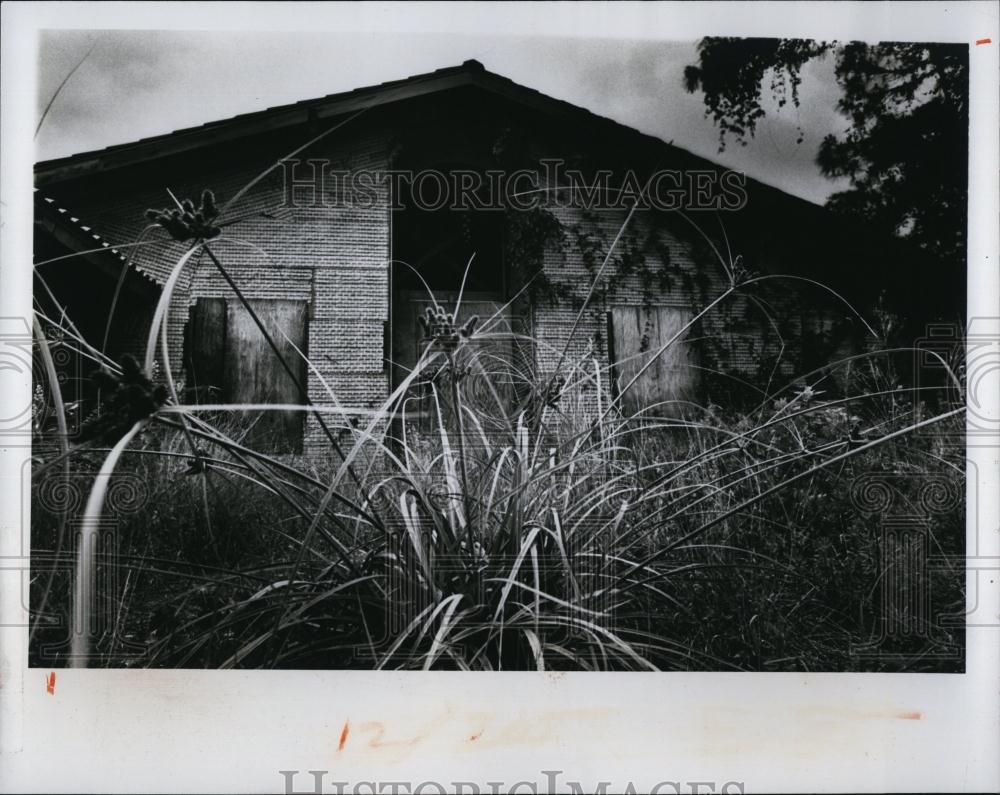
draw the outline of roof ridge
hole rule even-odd
[[[373,98],[373,105],[344,109],[343,113],[366,110],[378,104],[389,104],[405,97],[390,97],[376,103],[379,94],[397,89],[410,89],[422,83],[465,75],[475,84],[487,90],[496,90],[503,87],[521,92],[523,97],[537,98],[565,112],[582,114],[601,123],[610,125],[655,144],[668,147],[683,156],[723,170],[725,166],[676,144],[589,109],[517,82],[506,76],[489,70],[477,59],[468,59],[457,65],[442,67],[435,70],[389,81],[240,114],[173,131],[35,163],[36,176],[50,170],[69,169],[68,174],[48,176],[54,183],[88,171],[116,167],[103,160],[108,157],[176,137],[184,137],[221,129],[233,124],[285,113],[307,113],[327,103],[360,101],[369,96]],[[748,181],[814,207],[821,205],[748,175]],[[272,124],[263,129],[268,130],[277,129],[279,125]],[[126,166],[131,164],[118,162],[117,166]],[[203,145],[195,142],[190,148]],[[184,151],[183,145],[174,152]]]

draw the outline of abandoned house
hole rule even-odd
[[[631,380],[652,354],[735,283],[778,273],[796,278],[759,281],[718,303],[636,380],[623,402],[632,409],[683,401],[720,403],[769,380],[784,379],[858,343],[862,332],[845,303],[814,282],[826,284],[853,301],[870,306],[879,288],[875,267],[891,283],[884,252],[821,207],[750,179],[731,181],[724,168],[678,147],[491,73],[475,62],[36,164],[35,237],[36,301],[56,324],[64,309],[86,339],[117,360],[129,351],[141,359],[157,300],[189,245],[153,228],[144,213],[214,191],[221,232],[209,245],[222,270],[203,251],[178,271],[166,322],[170,371],[189,402],[302,404],[306,395],[316,405],[338,404],[359,413],[379,406],[405,378],[424,344],[420,318],[433,299],[450,308],[463,295],[458,320],[476,314],[503,332],[491,336],[512,365],[545,375],[562,362],[590,359],[612,372],[611,392]],[[314,453],[329,448],[312,415],[271,411],[254,433],[276,451]],[[349,195],[347,175],[360,173],[471,174],[462,206],[440,200],[441,180],[366,179],[360,196]],[[671,173],[665,184],[681,204],[664,208],[641,200],[651,174]],[[233,284],[254,308],[295,370],[295,379],[282,367],[234,291]],[[499,204],[489,195],[490,173],[522,178]],[[586,202],[562,196],[563,179],[576,180]],[[556,161],[564,177],[550,178]]]

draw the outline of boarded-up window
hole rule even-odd
[[[251,305],[278,349],[281,358],[274,352],[242,302],[219,299],[199,299],[191,310],[187,333],[185,361],[189,387],[198,403],[219,402],[242,404],[304,404],[305,396],[299,389],[305,387],[307,371],[301,354],[306,354],[308,302],[282,299],[251,300]],[[248,445],[273,452],[301,452],[304,414],[300,411],[247,411],[240,415],[246,428],[243,440]],[[281,359],[290,367],[291,376],[282,364]]]
[[[225,299],[203,298],[197,301],[191,309],[186,330],[185,349],[185,364],[188,399],[200,403],[222,402],[226,400],[223,381],[226,345],[226,303]]]
[[[696,400],[698,383],[697,357],[688,339],[686,327],[692,316],[687,310],[670,307],[615,306],[609,314],[609,337],[617,391],[624,390],[622,405],[627,414],[642,411],[659,416],[680,416],[688,409],[686,402]],[[675,342],[666,344],[683,330]]]

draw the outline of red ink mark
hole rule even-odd
[[[911,712],[902,712],[897,714],[896,716],[898,719],[909,720],[921,720],[923,716],[920,711],[913,711]]]
[[[49,695],[54,695],[56,680],[56,676],[55,672],[51,672],[46,678],[46,690]]]
[[[349,735],[349,721],[345,721],[342,731],[340,735],[339,742],[338,751],[343,750]]]
[[[482,735],[484,730],[480,730],[479,732],[470,736],[469,739],[470,742],[473,742],[479,739]]]
[[[990,44],[992,43],[990,38],[985,38],[977,40],[976,40],[975,44],[978,46],[979,45]]]

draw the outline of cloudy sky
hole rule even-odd
[[[90,48],[94,49],[67,83],[52,106],[36,141],[39,160],[103,147],[264,108],[392,80],[477,58],[490,70],[558,98],[577,104],[745,172],[757,179],[818,203],[845,184],[822,177],[814,156],[825,133],[843,131],[846,121],[835,110],[838,93],[830,60],[811,63],[804,69],[801,108],[772,109],[747,147],[732,141],[720,154],[717,128],[705,117],[701,94],[688,94],[682,86],[683,67],[696,61],[696,42],[476,35],[165,31],[45,31],[40,38],[38,117],[60,84]],[[799,127],[806,133],[804,143],[796,144]]]

